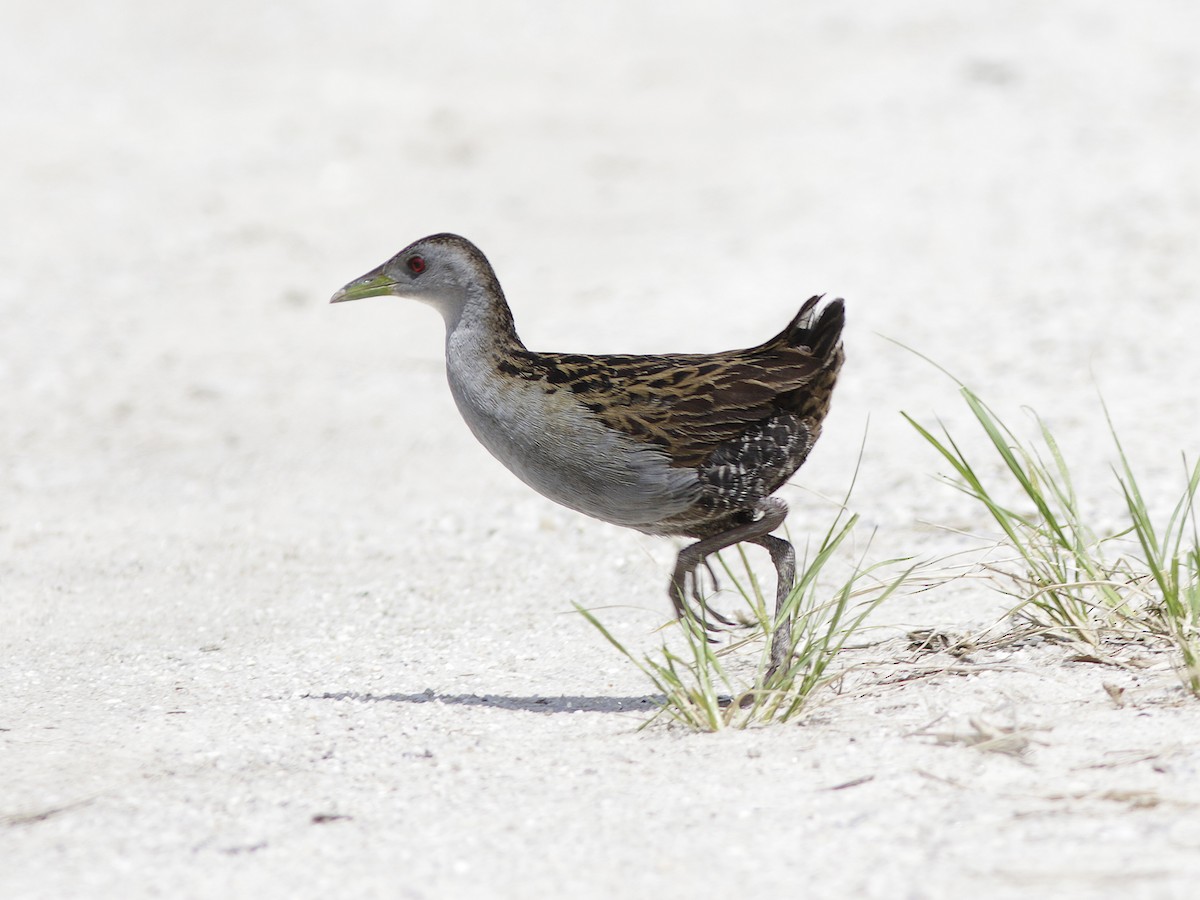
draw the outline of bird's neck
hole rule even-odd
[[[501,294],[490,293],[469,298],[456,317],[447,316],[446,351],[446,371],[450,389],[460,413],[478,439],[495,455],[511,467],[519,464],[520,452],[516,450],[511,429],[524,427],[526,417],[513,414],[514,390],[528,384],[510,375],[513,357],[525,350],[515,331],[511,314]]]
[[[524,350],[524,346],[516,332],[513,316],[501,292],[467,289],[461,303],[445,311],[447,364],[453,369],[461,366],[481,367],[493,367],[516,351]]]

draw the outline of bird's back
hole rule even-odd
[[[713,354],[597,355],[538,353],[515,347],[498,366],[503,376],[537,386],[546,403],[574,405],[608,431],[661,457],[666,466],[655,468],[669,476],[675,487],[656,520],[629,525],[645,531],[690,534],[705,531],[775,491],[797,470],[817,439],[844,356],[841,341],[845,310],[840,298],[818,308],[819,298],[813,297],[778,335],[755,347]],[[681,482],[677,476],[689,470],[695,474],[695,484]],[[578,447],[585,464],[590,448]]]

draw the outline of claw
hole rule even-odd
[[[729,618],[714,609],[706,602],[701,600],[699,604],[702,612],[702,616],[701,621],[706,621],[705,617],[713,619],[721,625],[727,627],[736,627],[739,623],[735,620]]]
[[[719,631],[724,627],[736,627],[738,623],[715,610],[708,604],[700,589],[700,579],[697,574],[698,564],[677,572],[677,579],[672,582],[671,597],[677,616],[686,616],[702,623],[708,632]],[[710,564],[705,558],[703,562],[718,589],[719,584]],[[689,595],[695,604],[696,609],[686,601]]]
[[[711,608],[704,598],[699,595],[699,584],[700,580],[694,568],[692,573],[694,596],[704,612],[713,619],[727,627],[736,627],[738,623]],[[702,562],[713,582],[714,593],[720,591],[720,584],[715,572],[706,556]]]

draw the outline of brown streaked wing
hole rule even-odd
[[[806,348],[767,346],[710,355],[619,356],[615,355],[588,357],[566,354],[527,354],[525,377],[535,377],[576,393],[577,399],[609,427],[662,447],[676,466],[699,466],[721,445],[736,438],[749,426],[784,411],[800,413],[809,400],[804,389],[822,369],[822,361],[813,358]]]

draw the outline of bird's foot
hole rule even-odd
[[[703,593],[699,569],[702,564],[712,581],[714,593],[720,590],[720,582],[711,564],[705,556],[694,562],[681,560],[677,567],[668,590],[677,616],[700,622],[706,632],[711,635],[724,629],[737,627],[739,623],[712,608]]]

